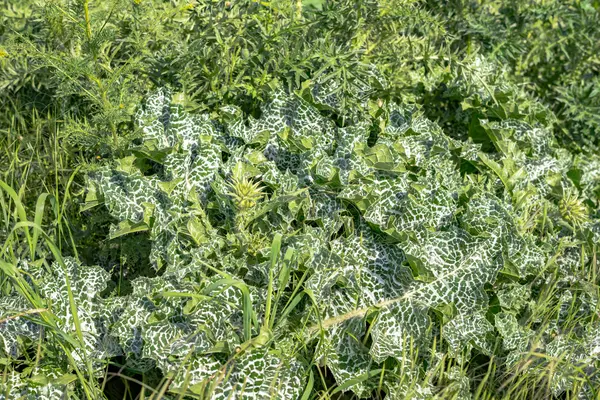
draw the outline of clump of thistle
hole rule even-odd
[[[262,198],[264,194],[259,182],[256,182],[244,176],[242,177],[234,175],[230,183],[228,184],[229,188],[228,195],[232,198],[237,209],[241,211],[247,210],[255,206],[258,201]]]
[[[579,228],[588,220],[588,216],[586,207],[574,191],[567,191],[559,203],[559,210],[562,217],[575,228]]]

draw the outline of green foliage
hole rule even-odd
[[[594,2],[451,2],[445,8],[428,1],[231,1],[166,2],[8,1],[0,21],[0,88],[2,142],[0,297],[0,398],[154,399],[503,398],[597,398],[600,385],[599,278],[597,256],[600,233],[600,158],[595,150],[596,8]]]
[[[558,138],[565,146],[578,151],[584,150],[599,151],[598,132],[599,127],[598,112],[598,75],[600,71],[600,60],[598,56],[600,36],[597,26],[600,19],[600,5],[595,0],[518,2],[512,1],[471,1],[455,0],[441,10],[445,17],[446,28],[459,39],[451,45],[464,51],[482,53],[508,67],[511,72],[511,80],[524,86],[529,92],[538,97],[554,111],[559,119]],[[426,1],[427,7],[439,12],[440,8],[436,2]]]

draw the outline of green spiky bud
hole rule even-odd
[[[559,202],[559,210],[563,218],[574,227],[579,227],[584,224],[588,220],[588,216],[586,207],[578,197],[576,193],[572,191],[568,191]]]
[[[239,178],[233,176],[231,183],[229,183],[229,190],[228,194],[232,197],[237,208],[241,210],[245,210],[254,207],[256,204],[263,196],[262,188],[259,182],[254,182],[245,177]]]

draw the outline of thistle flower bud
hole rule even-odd
[[[560,201],[559,204],[559,210],[562,217],[574,227],[579,227],[584,224],[588,220],[588,216],[586,207],[578,197],[576,193],[572,191],[568,191]]]

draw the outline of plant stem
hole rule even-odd
[[[271,306],[273,294],[274,269],[276,264],[278,255],[281,247],[281,243],[282,235],[278,233],[274,237],[271,248],[271,257],[269,271],[269,278],[267,291],[267,295],[263,325],[263,327],[267,328],[270,326],[271,310]]]
[[[84,10],[86,26],[86,36],[88,41],[91,41],[92,34],[91,29],[91,22],[89,10],[89,0],[84,0],[83,6]]]

